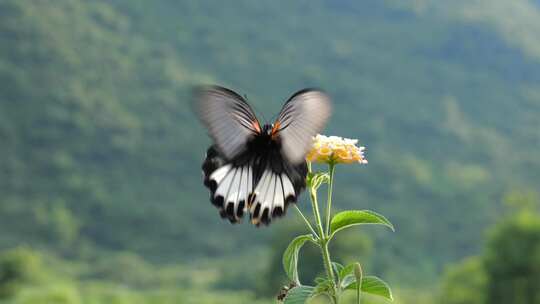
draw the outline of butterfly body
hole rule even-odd
[[[286,103],[278,120],[273,124],[265,124],[261,126],[245,100],[233,91],[219,87],[210,87],[200,92],[198,113],[201,120],[207,127],[214,142],[208,149],[202,166],[205,186],[209,188],[211,201],[219,210],[221,217],[226,218],[233,223],[238,222],[248,212],[252,223],[256,225],[268,225],[272,219],[284,215],[289,204],[298,200],[298,196],[305,187],[305,179],[307,172],[307,165],[305,160],[306,144],[297,146],[300,151],[288,152],[294,149],[294,141],[302,143],[302,139],[310,143],[314,132],[311,128],[303,135],[295,125],[298,114],[306,114],[306,110],[296,109],[297,113],[284,111],[291,100]],[[319,103],[323,116],[311,118],[318,121],[316,131],[321,128],[328,115],[328,102],[324,100]],[[311,116],[307,115],[304,122],[309,126]],[[294,126],[287,130],[289,134],[285,132],[286,126]],[[322,95],[316,95],[320,99]]]

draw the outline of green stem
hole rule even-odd
[[[330,231],[331,208],[332,202],[333,182],[334,179],[335,165],[332,161],[330,164],[329,162],[329,174],[330,176],[328,186],[327,209],[326,207],[326,235],[329,235]]]
[[[328,246],[329,240],[329,236],[327,231],[325,234],[325,230],[323,227],[319,210],[317,195],[317,190],[312,187],[309,190],[313,213],[318,231],[318,237],[319,237],[317,241],[321,249],[323,260],[324,266],[328,279],[330,279],[332,283],[332,293],[330,296],[331,302],[337,304],[338,302],[338,293],[334,274],[329,251]],[[331,176],[330,183],[333,179],[333,171],[334,166],[331,164]],[[312,170],[310,161],[308,164],[308,171],[311,175]],[[327,212],[327,217],[329,220],[329,212]],[[329,193],[329,197],[331,197],[331,193]],[[330,206],[328,206],[327,211],[328,211]]]
[[[332,266],[329,252],[328,247],[328,237],[325,233],[323,228],[319,210],[318,205],[316,190],[310,188],[310,196],[314,215],[319,233],[319,238],[318,242],[321,249],[325,271],[326,271],[328,279],[330,279],[332,283],[332,287],[333,291],[332,300],[333,303],[337,303],[337,292],[335,284],[335,279]]]
[[[318,228],[318,235],[320,240],[325,240],[326,236],[323,229],[319,210],[318,205],[316,190],[312,189],[310,189],[310,195],[312,206],[317,228]]]
[[[293,204],[295,208],[299,214],[306,224],[309,229],[313,235],[313,236],[318,237],[318,235],[316,231],[314,229],[309,221],[304,215],[301,211],[296,204]]]
[[[357,278],[357,290],[356,288],[357,296],[357,304],[361,304],[361,292],[362,280],[360,277],[359,281]]]
[[[325,269],[327,270],[327,275],[329,279],[331,279],[332,283],[334,302],[338,303],[337,302],[337,293],[335,279],[331,262],[328,246],[328,241],[327,239],[323,241],[321,239],[321,251],[323,256],[323,260],[325,265]]]

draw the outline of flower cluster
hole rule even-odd
[[[358,140],[354,139],[349,139],[336,136],[326,136],[318,134],[318,135],[314,137],[313,144],[311,151],[307,154],[306,159],[311,162],[328,163],[332,162],[336,164],[339,163],[343,163],[347,164],[357,162],[365,165],[367,161],[364,156],[365,147],[356,147]]]

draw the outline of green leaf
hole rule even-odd
[[[307,184],[309,188],[317,190],[322,184],[330,182],[329,181],[330,177],[328,173],[326,172],[315,172],[317,173],[312,173],[308,175],[307,180]]]
[[[330,226],[331,230],[331,237],[338,231],[352,226],[364,224],[380,224],[388,227],[394,232],[394,226],[383,216],[379,214],[372,211],[366,210],[353,210],[349,211],[344,211],[337,214],[332,218]]]
[[[326,278],[318,278],[314,281],[316,281],[317,285],[316,285],[312,295],[315,296],[320,294],[329,293],[332,291],[332,281]]]
[[[336,262],[332,262],[332,265],[334,273],[338,275],[339,277],[339,273],[344,269],[344,266]]]
[[[306,175],[306,184],[307,188],[311,188],[312,183],[313,181],[314,173],[310,172]]]
[[[300,284],[298,274],[298,268],[297,270],[298,262],[298,254],[300,249],[304,244],[307,240],[315,242],[311,235],[302,235],[293,239],[283,254],[282,261],[284,269],[289,279],[295,283]]]
[[[362,292],[368,293],[374,295],[380,296],[392,301],[393,297],[391,290],[387,283],[381,279],[375,276],[365,276],[362,280],[361,288]],[[356,290],[357,286],[356,279],[352,283],[344,287],[344,289],[351,290]]]
[[[341,277],[339,277],[339,273],[343,270],[344,266],[339,263],[335,262],[331,262],[334,274],[337,276],[337,282],[338,286],[340,285]]]
[[[288,291],[287,295],[284,300],[284,304],[302,304],[306,303],[309,298],[313,295],[314,287],[308,286],[297,286]]]
[[[356,279],[354,275],[352,274],[347,274],[343,279],[342,277],[340,287],[343,289],[347,289],[348,286],[354,283],[356,283]]]
[[[348,275],[352,275],[354,271],[354,264],[349,264],[341,270],[338,274],[338,275],[341,281],[342,280]]]

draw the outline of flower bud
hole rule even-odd
[[[360,264],[359,263],[355,263],[354,266],[354,274],[359,285],[361,283],[363,276],[363,272]]]

